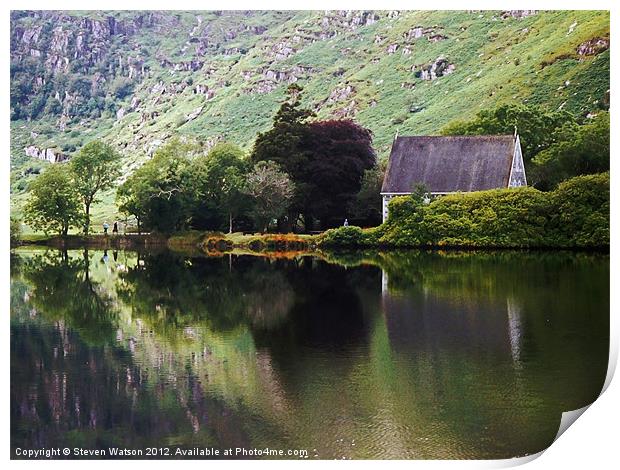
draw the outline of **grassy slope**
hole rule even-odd
[[[140,111],[157,111],[160,115],[140,126],[140,112],[130,112],[118,123],[112,115],[75,124],[60,133],[52,120],[12,122],[12,155],[15,168],[13,186],[20,184],[12,198],[13,208],[17,213],[24,199],[21,171],[25,165],[42,166],[21,156],[23,147],[32,143],[43,146],[78,145],[94,138],[104,138],[124,148],[128,172],[146,158],[145,149],[149,142],[177,133],[191,137],[229,139],[249,149],[257,133],[268,128],[287,85],[283,82],[269,94],[249,94],[244,90],[257,84],[262,78],[258,69],[287,70],[296,65],[310,66],[316,71],[298,81],[305,89],[305,101],[323,118],[331,117],[354,99],[358,110],[355,119],[373,131],[379,158],[386,158],[394,134],[435,134],[449,121],[471,117],[477,110],[508,102],[542,104],[551,108],[563,107],[581,115],[595,108],[609,86],[609,52],[578,60],[575,50],[582,41],[609,34],[609,13],[585,11],[545,12],[522,19],[500,19],[497,12],[402,12],[398,18],[389,18],[384,11],[376,23],[352,29],[340,28],[332,39],[302,43],[321,29],[322,12],[277,13],[267,12],[246,17],[203,14],[203,26],[213,21],[213,31],[240,24],[265,25],[268,29],[261,37],[242,33],[205,58],[206,64],[200,72],[170,72],[160,68],[154,55],[163,53],[173,61],[189,60],[192,56],[180,52],[197,20],[193,13],[181,14],[179,32],[160,36],[146,29],[134,40],[148,50],[152,76],[137,87],[134,93],[143,103]],[[208,101],[188,87],[183,93],[164,97],[156,104],[149,91],[156,82],[179,82],[190,77],[195,85],[201,83],[215,89],[215,97]],[[446,57],[457,69],[451,74],[430,82],[417,79],[411,69],[412,65],[428,64],[440,56]],[[409,42],[412,54],[403,55],[404,34],[414,26],[432,27],[448,39],[432,43],[424,37]],[[116,215],[111,192],[94,209],[95,225]],[[273,45],[287,40],[299,51],[284,60],[274,62],[268,51]],[[322,105],[332,90],[351,84],[356,90],[347,100],[330,105]],[[179,126],[179,119],[200,106],[205,106],[199,118]],[[246,54],[222,55],[222,49],[243,48]],[[386,54],[389,44],[401,45],[395,54]],[[401,87],[402,83],[416,83],[413,89]],[[131,99],[129,95],[119,106],[127,107]],[[41,135],[35,139],[29,136],[32,129]],[[421,108],[419,112],[410,112],[411,106]],[[294,42],[294,36],[300,36],[302,44]],[[250,72],[247,80],[241,72]]]

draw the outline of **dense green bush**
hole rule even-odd
[[[544,244],[544,230],[548,206],[547,195],[532,188],[518,188],[520,189],[493,190],[447,196],[436,200],[424,208],[423,220],[419,224],[422,240],[427,243],[439,245],[506,246],[524,247],[531,246],[539,246]]]
[[[571,247],[583,247],[608,246],[610,242],[610,176],[608,172],[594,175],[579,176],[561,183],[556,190],[551,193],[551,215],[549,225],[549,230],[559,245]]]
[[[367,238],[364,232],[360,227],[354,226],[344,226],[328,230],[321,235],[319,243],[324,245],[335,246],[362,246],[368,243]]]
[[[389,204],[390,216],[386,222],[375,229],[363,230],[358,227],[343,227],[325,232],[318,241],[321,246],[382,246],[401,247],[424,246],[508,247],[515,248],[540,247],[569,248],[593,248],[609,246],[609,172],[600,174],[575,177],[560,184],[556,190],[551,192],[542,192],[530,187],[454,194],[438,198],[426,205],[417,195],[394,198]]]

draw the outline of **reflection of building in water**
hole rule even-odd
[[[513,361],[518,362],[521,354],[521,340],[522,336],[521,315],[521,306],[513,299],[508,297],[507,301],[508,323],[510,342]]]
[[[382,296],[384,296],[388,294],[388,281],[389,281],[387,272],[384,270],[382,270],[382,286],[381,293],[382,291]]]
[[[501,361],[508,359],[515,364],[520,360],[523,331],[521,321],[521,307],[514,298],[494,298],[486,292],[465,292],[445,286],[439,287],[412,285],[410,289],[393,294],[389,289],[389,275],[383,270],[382,279],[382,305],[391,346],[396,352],[423,352],[433,354],[466,353],[476,355],[485,355]]]

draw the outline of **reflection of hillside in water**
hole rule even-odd
[[[39,446],[68,445],[76,442],[95,448],[104,448],[109,445],[130,446],[159,445],[163,439],[171,439],[180,445],[250,446],[250,441],[242,417],[248,413],[238,404],[233,408],[226,404],[223,397],[207,393],[202,380],[200,364],[209,362],[217,366],[219,360],[210,357],[210,350],[193,337],[190,325],[179,331],[155,323],[157,330],[148,325],[149,315],[142,317],[117,298],[112,287],[128,288],[122,277],[136,267],[150,266],[137,255],[114,264],[100,253],[69,256],[65,253],[44,252],[27,258],[18,264],[25,284],[15,279],[12,286],[12,301],[13,321],[11,390],[12,438],[15,445]],[[157,313],[167,296],[160,292],[151,306]],[[79,431],[79,441],[68,440],[76,437]]]
[[[61,324],[57,328],[29,325],[28,336],[20,335],[14,340],[12,361],[16,362],[12,370],[11,401],[12,443],[17,446],[34,445],[48,448],[78,443],[90,448],[106,448],[112,446],[139,448],[172,438],[185,445],[246,446],[251,442],[244,430],[241,416],[220,400],[205,395],[198,379],[192,374],[184,374],[178,377],[173,388],[160,381],[154,381],[148,367],[135,361],[127,351],[113,347],[92,347],[81,341],[75,332],[65,329]],[[210,427],[198,426],[203,422],[210,422]]]

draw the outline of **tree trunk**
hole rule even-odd
[[[141,235],[141,225],[140,218],[136,217],[137,223],[138,235]]]
[[[84,278],[86,282],[90,282],[90,262],[89,253],[88,249],[84,249],[83,254],[84,266],[85,270],[84,274],[85,276]]]
[[[298,229],[298,228],[297,224],[300,216],[300,212],[296,212],[291,215],[290,227],[291,227],[290,231],[294,233],[296,233]]]
[[[315,221],[314,217],[310,214],[305,213],[303,216],[304,220],[305,232],[308,233],[314,230],[315,228]]]
[[[295,222],[298,216],[298,212],[288,211],[287,215],[281,228],[281,231],[287,233],[294,232],[295,228]]]
[[[87,235],[89,234],[90,218],[90,202],[86,202],[85,205],[85,217],[84,230],[84,234]]]

